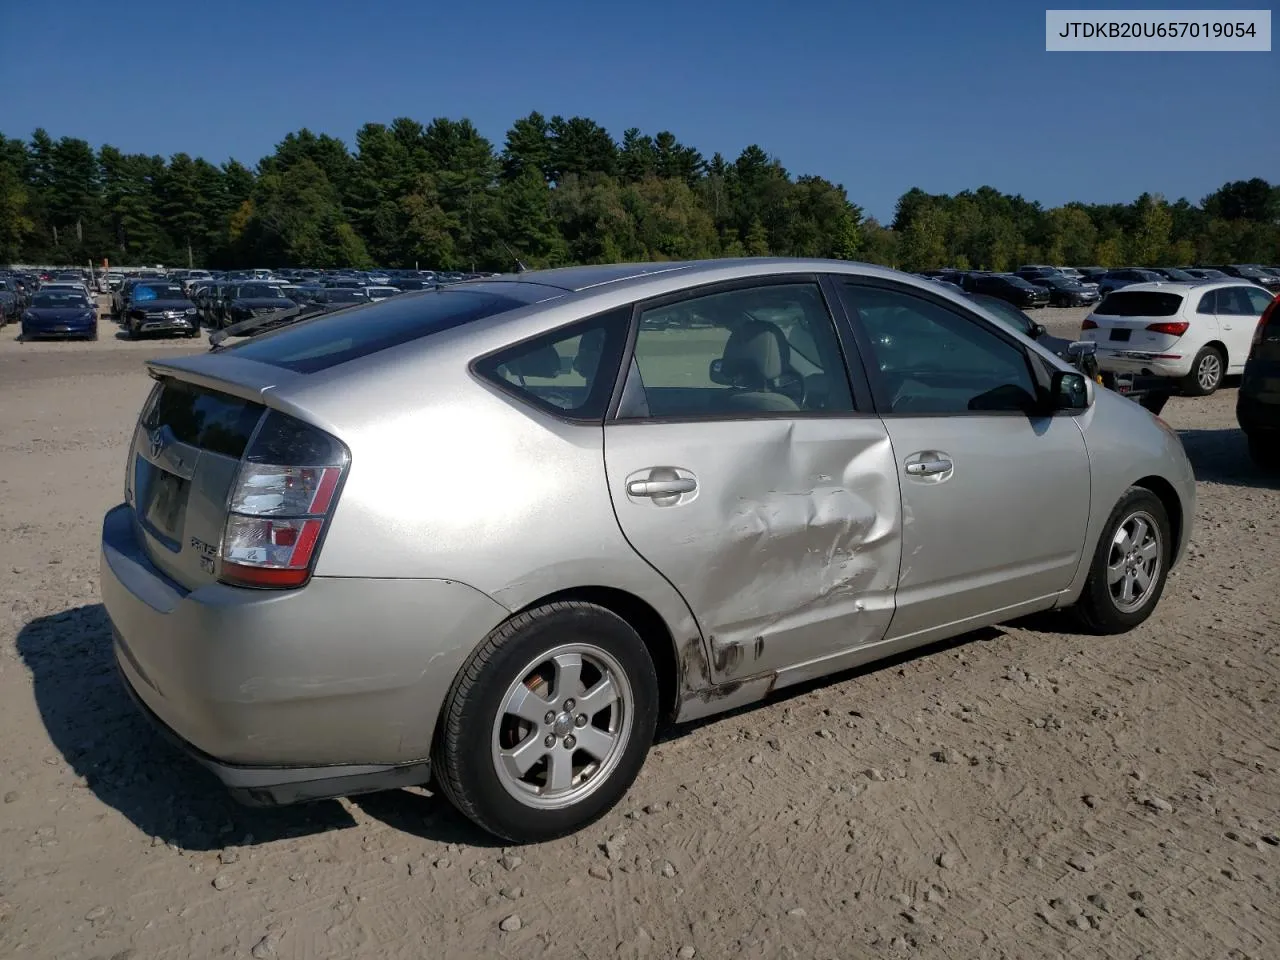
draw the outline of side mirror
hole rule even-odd
[[[722,358],[717,358],[710,361],[708,375],[711,382],[721,385],[728,386],[732,385],[731,381],[724,372]]]
[[[1051,408],[1056,411],[1084,410],[1091,406],[1093,399],[1093,381],[1080,372],[1058,370],[1053,373],[1051,384]]]
[[[1094,341],[1074,341],[1068,345],[1067,352],[1068,359],[1075,360],[1083,357],[1096,355],[1098,343]]]

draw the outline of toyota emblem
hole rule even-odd
[[[150,452],[153,457],[158,458],[164,450],[165,442],[162,430],[158,429],[150,433]]]

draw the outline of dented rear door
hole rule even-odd
[[[883,638],[892,618],[900,554],[900,496],[891,443],[880,418],[856,411],[838,340],[817,284],[787,282],[759,293],[738,289],[639,310],[636,344],[618,413],[605,427],[605,469],[618,521],[631,546],[681,592],[706,638],[716,682],[740,679],[826,658]],[[768,377],[751,379],[753,363]]]

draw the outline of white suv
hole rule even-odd
[[[1179,379],[1184,393],[1199,397],[1215,392],[1226,375],[1239,374],[1243,370],[1260,317],[1274,297],[1265,288],[1243,281],[1198,283],[1137,283],[1108,294],[1082,325],[1081,339],[1097,342],[1097,361],[1104,372],[1154,375]]]

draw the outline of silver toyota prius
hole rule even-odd
[[[1135,403],[1101,388],[958,293],[887,268],[819,260],[746,259],[563,268],[468,281],[314,318],[201,355],[149,363],[154,383],[129,447],[122,502],[104,517],[100,574],[122,680],[144,712],[245,802],[267,806],[429,782],[482,828],[517,843],[564,835],[600,817],[628,791],[660,723],[690,720],[764,699],[775,690],[1036,611],[1070,608],[1096,633],[1126,632],[1150,616],[1188,539],[1196,497],[1192,472],[1176,433]]]

